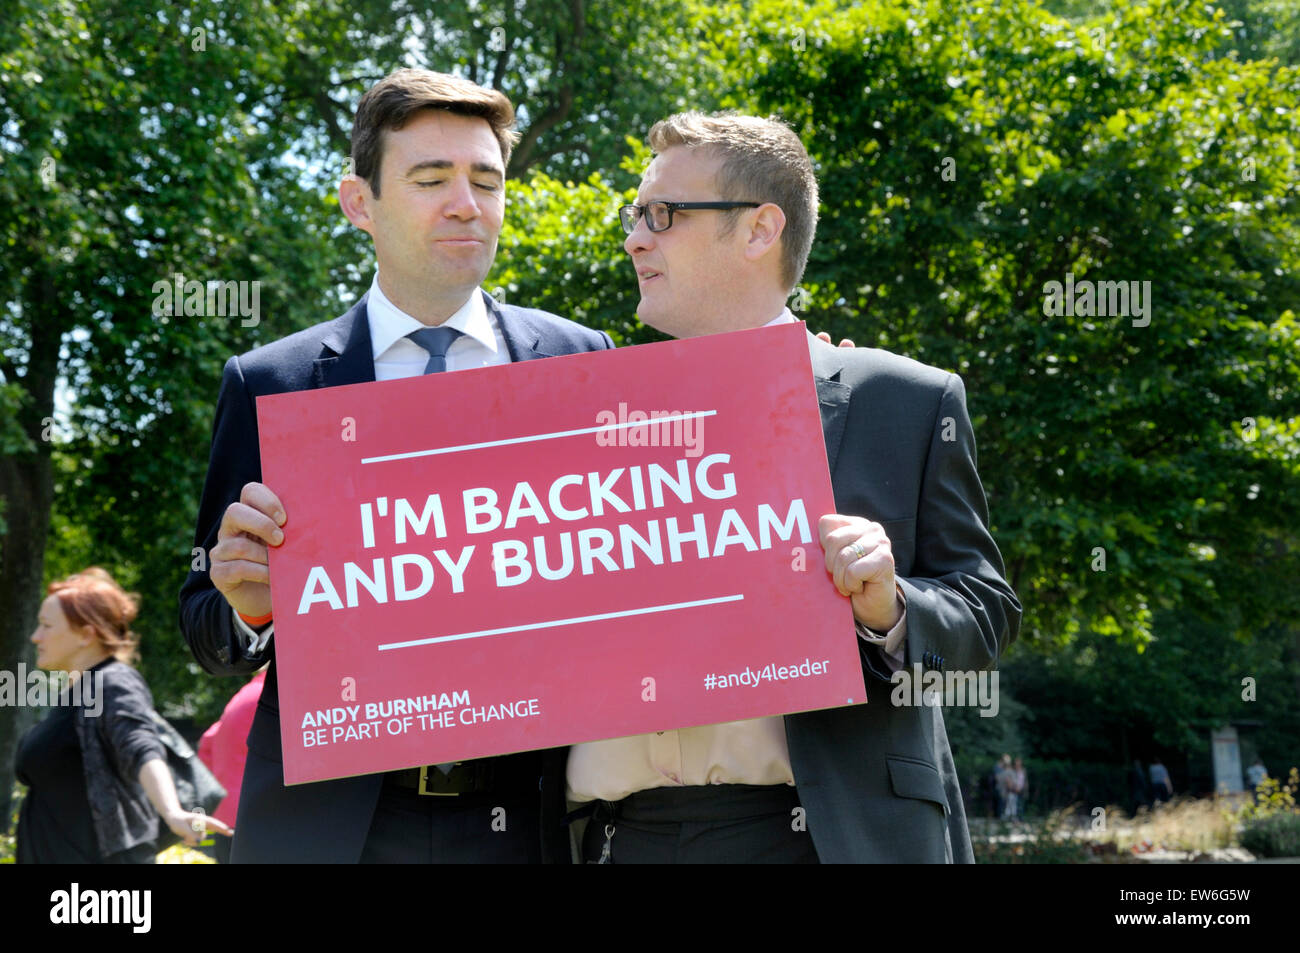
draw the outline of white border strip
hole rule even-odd
[[[377,646],[380,651],[477,638],[501,634],[540,629],[587,622],[683,609],[744,600],[743,593],[715,598],[670,604],[542,622],[395,643],[387,643]]]
[[[683,420],[717,415],[716,409],[707,411],[693,412],[641,421],[630,422],[534,435],[456,446],[373,457],[362,458],[361,463],[366,464],[384,462],[508,445],[562,438],[571,436],[643,426],[657,426]]]

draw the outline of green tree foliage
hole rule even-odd
[[[500,299],[562,314],[581,323],[608,331],[617,345],[644,343],[663,337],[635,319],[635,309],[639,300],[636,277],[623,250],[624,237],[617,214],[618,206],[635,201],[635,188],[620,193],[597,173],[583,183],[561,182],[541,172],[533,174],[526,183],[509,182],[509,206],[495,267],[486,284]],[[650,155],[636,140],[628,140],[629,157],[623,164],[623,171],[643,169]]]
[[[97,563],[110,568],[145,598],[137,628],[143,635],[144,669],[162,704],[193,690],[212,699],[214,682],[194,680],[175,628],[177,589],[190,565],[194,514],[206,459],[217,379],[226,358],[333,313],[342,277],[337,262],[358,246],[339,226],[330,200],[283,156],[302,129],[282,126],[262,105],[265,89],[277,86],[290,49],[267,43],[286,26],[268,9],[207,2],[153,10],[130,3],[43,3],[21,0],[0,21],[0,233],[5,240],[0,341],[5,410],[0,495],[7,501],[0,611],[4,668],[31,658],[28,641],[44,581]],[[179,274],[196,281],[260,282],[260,311],[249,316],[211,309],[160,308],[155,284]],[[0,764],[8,767],[17,722],[12,708],[0,712]],[[53,502],[58,500],[48,567],[43,563]],[[65,387],[71,406],[56,414],[57,386]]]
[[[465,4],[433,4],[403,0],[363,0],[357,4],[329,0],[295,8],[283,16],[284,38],[266,37],[268,56],[282,60],[282,85],[269,85],[263,104],[272,113],[289,112],[291,128],[312,131],[303,146],[312,153],[324,146],[340,157],[347,154],[352,114],[359,96],[375,81],[399,66],[418,66],[456,74],[505,93],[515,105],[522,132],[507,174],[520,179],[536,168],[553,175],[582,180],[596,172],[608,174],[617,170],[628,131],[640,135],[657,118],[683,107],[712,108],[713,102],[691,86],[695,77],[708,77],[713,88],[725,84],[725,63],[704,59],[684,39],[692,5],[684,0],[651,3],[572,0],[486,0]]]
[[[1295,308],[1300,296],[1295,198],[1299,73],[1217,55],[1232,38],[1222,14],[1197,4],[1158,0],[1073,26],[1022,0],[975,8],[936,2],[801,5],[771,1],[704,16],[699,30],[738,70],[729,102],[742,109],[777,112],[793,124],[814,155],[822,182],[823,217],[805,282],[813,293],[809,322],[962,373],[985,457],[981,469],[1010,576],[1026,607],[1024,636],[1028,642],[1065,644],[1087,629],[1141,643],[1150,637],[1153,611],[1181,605],[1240,633],[1295,614],[1298,552],[1288,527],[1300,513],[1295,408],[1300,365]],[[1046,289],[1070,275],[1081,281],[1149,282],[1151,311],[1145,317],[1048,314]]]
[[[521,117],[522,135],[508,170],[516,178],[535,168],[559,177],[583,180],[593,173],[611,174],[616,172],[628,132],[640,137],[656,119],[683,108],[713,108],[713,101],[698,94],[693,82],[708,76],[714,85],[726,82],[723,62],[703,59],[694,45],[687,42],[690,5],[679,0],[650,3],[643,0],[622,3],[578,0],[489,0],[467,5],[412,5],[411,26],[421,39],[415,45],[426,59],[420,64],[436,69],[456,69],[472,80],[501,90],[511,97]]]
[[[1066,649],[1051,656],[1020,654],[1010,663],[1003,679],[1034,714],[1032,724],[1021,727],[1028,746],[1040,757],[1108,761],[1119,757],[1126,731],[1133,749],[1129,757],[1146,757],[1156,750],[1209,752],[1209,732],[1226,723],[1259,725],[1254,741],[1263,756],[1277,763],[1294,756],[1294,739],[1300,731],[1300,705],[1295,688],[1296,667],[1287,654],[1287,632],[1269,629],[1245,641],[1203,621],[1184,616],[1160,616],[1159,637],[1141,653],[1131,651],[1096,633],[1086,633]]]

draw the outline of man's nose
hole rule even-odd
[[[626,253],[633,256],[638,252],[646,251],[652,248],[654,244],[654,233],[649,230],[644,214],[639,217],[633,230],[625,240],[624,246]]]
[[[481,214],[481,210],[477,202],[472,183],[466,178],[457,178],[452,185],[452,191],[444,208],[444,214],[448,216],[468,220],[476,218]]]

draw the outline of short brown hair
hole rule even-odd
[[[400,130],[416,112],[426,109],[440,109],[454,114],[479,118],[487,121],[500,147],[503,163],[507,164],[518,136],[513,130],[515,119],[514,108],[504,94],[457,77],[424,69],[405,68],[392,72],[366,92],[359,103],[353,126],[351,145],[354,173],[367,182],[376,198],[380,195],[380,171],[384,148],[384,132]]]
[[[782,237],[782,277],[790,291],[802,280],[818,220],[818,189],[810,158],[800,139],[785,123],[774,117],[767,119],[728,112],[711,115],[686,111],[661,120],[652,127],[648,137],[651,148],[657,155],[674,146],[702,147],[721,160],[716,183],[722,200],[777,204],[787,217]],[[723,235],[735,228],[739,213],[723,213]]]
[[[48,594],[56,597],[69,625],[75,628],[89,627],[102,647],[119,661],[130,664],[138,660],[138,636],[128,628],[138,614],[139,596],[125,592],[107,571],[99,567],[91,567],[48,586]]]

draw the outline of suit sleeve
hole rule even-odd
[[[196,660],[209,673],[221,675],[249,674],[266,662],[266,656],[249,656],[245,650],[245,639],[234,622],[233,612],[222,594],[215,589],[209,575],[211,549],[217,544],[217,533],[226,508],[239,499],[244,484],[260,480],[260,455],[254,404],[237,357],[232,357],[225,365],[214,424],[209,466],[202,494],[193,546],[201,550],[197,569],[192,567],[180,594],[180,629]]]
[[[966,407],[964,387],[959,376],[950,374],[940,397],[923,474],[918,507],[916,553],[911,575],[897,579],[906,599],[908,624],[905,644],[907,667],[920,663],[925,669],[973,671],[995,668],[1000,655],[1018,634],[1022,609],[1005,577],[1002,559],[988,529],[987,502],[977,473],[975,440]],[[864,646],[864,661],[873,675],[887,681],[891,672],[872,648]]]

